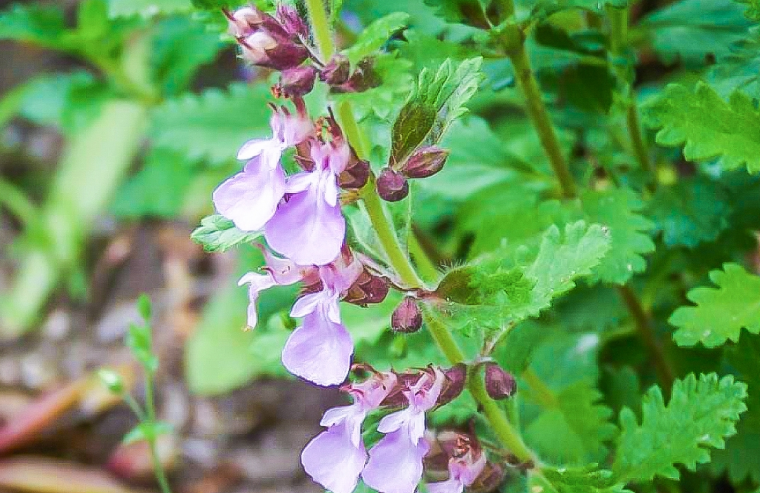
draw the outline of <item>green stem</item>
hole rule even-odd
[[[649,353],[653,361],[657,375],[665,390],[669,392],[673,384],[674,378],[674,371],[651,325],[649,317],[640,302],[637,296],[628,285],[618,287],[618,291],[635,323],[638,334]]]
[[[508,52],[516,74],[518,84],[526,100],[526,110],[538,134],[540,141],[549,160],[554,173],[559,181],[563,196],[570,199],[577,195],[575,183],[562,152],[554,127],[551,121],[529,61],[523,39],[515,49]]]
[[[370,146],[365,134],[359,126],[354,116],[350,103],[345,101],[338,104],[337,109],[338,116],[343,129],[346,133],[348,140],[361,159],[368,159],[369,156]]]
[[[632,84],[629,78],[627,63],[623,65],[615,62],[614,67],[619,79],[623,83],[626,102],[626,125],[634,155],[642,170],[647,174],[648,180],[647,187],[653,191],[657,182],[645,141],[642,135],[637,106]],[[610,51],[614,58],[619,59],[623,57],[628,41],[629,12],[627,8],[615,8],[607,5],[607,13],[610,23],[610,30],[609,37]]]
[[[467,388],[478,403],[492,427],[494,432],[505,447],[523,463],[536,463],[536,458],[529,448],[524,443],[520,435],[507,419],[504,412],[497,402],[491,399],[486,390],[484,378],[480,372],[481,365],[470,365],[467,380]],[[428,329],[439,348],[452,364],[465,363],[465,355],[443,322],[437,318],[429,306],[423,306],[423,313]]]
[[[408,257],[402,248],[389,219],[386,215],[381,201],[374,189],[375,185],[374,176],[370,176],[369,181],[362,191],[364,203],[367,213],[391,265],[396,271],[406,286],[410,288],[417,288],[422,287],[423,283],[417,274]]]
[[[157,436],[155,432],[156,426],[156,415],[154,399],[153,376],[146,367],[145,372],[146,416],[147,420],[152,431],[147,438],[149,444],[152,467],[162,493],[171,493],[172,491],[160,460],[157,441]]]
[[[28,198],[23,191],[4,179],[0,178],[0,206],[4,206],[23,223],[25,227],[29,226],[37,215],[37,210],[33,203]]]
[[[315,40],[320,53],[326,63],[330,59],[334,52],[334,47],[332,37],[332,33],[329,24],[327,13],[322,0],[306,0],[306,6]]]
[[[440,276],[440,273],[437,267],[426,254],[419,241],[416,234],[412,230],[408,240],[408,248],[412,257],[416,264],[423,278],[428,281],[433,282],[437,280]]]

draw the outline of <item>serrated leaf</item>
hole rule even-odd
[[[227,219],[220,215],[216,214],[201,219],[201,225],[192,232],[191,238],[196,242],[202,245],[207,252],[223,252],[238,245],[246,243],[251,243],[260,238],[263,233],[259,231],[255,232],[246,232],[237,228],[231,220]]]
[[[760,276],[750,274],[739,265],[728,263],[723,265],[723,270],[710,271],[710,279],[717,287],[698,287],[689,291],[686,297],[696,305],[680,307],[673,313],[668,321],[678,329],[674,334],[674,339],[679,346],[692,346],[700,342],[707,347],[715,347],[723,344],[729,340],[735,342],[739,340],[741,329],[745,328],[751,333],[756,334],[760,333]]]
[[[184,154],[190,161],[207,160],[214,164],[219,164],[234,159],[238,149],[243,143],[252,138],[269,136],[270,132],[268,123],[270,115],[267,103],[271,97],[265,84],[248,85],[237,83],[230,85],[227,91],[216,89],[209,89],[200,95],[187,94],[177,99],[168,101],[156,108],[153,114],[151,135],[155,146],[171,149]]]
[[[146,18],[152,17],[161,14],[169,14],[179,12],[186,12],[192,9],[192,5],[191,0],[108,0],[108,13],[110,18],[140,16]]]
[[[654,224],[638,213],[645,205],[633,191],[621,188],[605,192],[587,191],[581,195],[582,208],[589,222],[601,224],[608,228],[611,240],[611,247],[609,252],[595,269],[593,278],[607,283],[624,284],[636,273],[646,270],[646,262],[642,255],[655,251],[655,245],[646,232],[654,228]]]
[[[746,9],[744,13],[745,17],[756,22],[760,22],[760,0],[733,0],[740,4],[746,5]]]
[[[556,13],[570,9],[581,9],[604,14],[604,6],[609,5],[618,8],[625,8],[628,4],[628,0],[539,0],[533,7],[531,14],[531,19],[542,20]]]
[[[710,68],[708,80],[722,98],[727,98],[737,89],[755,99],[760,98],[760,27],[755,27],[750,30],[750,35],[729,47],[729,53],[717,58],[716,64]]]
[[[713,241],[729,226],[728,219],[731,213],[729,197],[720,184],[707,178],[697,177],[692,179],[679,180],[674,186],[660,186],[648,205],[648,215],[654,220],[657,231],[663,232],[663,241],[668,246],[684,246],[693,248],[701,243]]]
[[[530,473],[527,491],[538,493],[631,493],[623,483],[616,482],[611,472],[606,470],[596,470],[592,465],[584,468],[574,469],[557,469],[542,467],[539,473]]]
[[[529,425],[525,431],[526,442],[544,460],[557,465],[583,465],[593,462],[603,462],[608,452],[606,443],[615,437],[617,428],[609,421],[613,412],[600,402],[603,396],[599,391],[589,385],[588,382],[581,381],[567,387],[557,395],[555,405],[544,409]]]
[[[373,54],[383,46],[393,34],[405,28],[408,24],[411,15],[404,12],[394,12],[374,21],[363,30],[352,46],[345,51],[345,53],[351,63],[355,64],[364,58]]]
[[[452,122],[467,111],[464,105],[475,94],[482,77],[480,72],[481,58],[475,58],[461,62],[455,69],[450,59],[446,60],[435,73],[424,68],[420,74],[417,83],[395,122],[392,131],[390,160],[393,164],[402,162],[419,146],[424,143],[430,145],[438,142]]]
[[[719,56],[725,54],[732,43],[742,39],[751,23],[743,16],[742,7],[731,0],[683,0],[666,6],[642,19],[641,26],[650,30],[656,53],[667,63],[673,63],[678,57],[690,65],[703,65],[708,54]]]
[[[656,475],[676,480],[680,476],[675,464],[682,464],[693,471],[697,464],[708,462],[710,458],[708,448],[723,448],[727,437],[735,435],[738,418],[747,408],[744,402],[747,395],[746,385],[735,381],[731,375],[720,379],[713,373],[697,378],[692,374],[674,383],[671,400],[666,406],[660,388],[654,386],[644,397],[642,403],[642,423],[638,423],[635,414],[626,407],[620,413],[621,434],[613,468],[616,478],[622,481],[651,481]]]
[[[485,6],[478,0],[425,0],[425,4],[436,9],[435,14],[448,22],[456,23],[460,23],[483,29],[488,29],[492,26],[485,13]]]
[[[659,144],[672,147],[684,145],[684,156],[691,161],[702,161],[720,157],[722,165],[729,170],[746,164],[750,173],[760,172],[760,141],[757,137],[760,133],[760,115],[754,106],[751,99],[741,92],[734,92],[728,102],[724,101],[709,85],[699,82],[694,93],[682,85],[671,84],[666,87],[665,91],[642,107],[643,117],[648,125],[659,130],[655,138]]]

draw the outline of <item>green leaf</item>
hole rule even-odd
[[[408,26],[410,15],[404,12],[394,12],[374,21],[363,30],[352,46],[345,51],[345,53],[351,63],[355,64],[366,57],[372,55],[384,45],[392,35]]]
[[[581,9],[603,14],[605,5],[608,5],[619,8],[625,8],[628,4],[628,0],[539,0],[532,9],[531,14],[531,19],[543,20],[552,15],[559,12],[570,9]]]
[[[192,180],[195,170],[193,166],[185,161],[184,157],[173,151],[153,148],[146,158],[143,167],[122,186],[113,201],[111,209],[116,216],[127,217],[138,217],[155,216],[171,218],[178,215],[184,202]]]
[[[724,439],[736,433],[736,423],[747,408],[743,401],[747,395],[746,385],[729,376],[719,379],[715,373],[697,377],[692,374],[682,380],[677,380],[674,384],[670,401],[666,407],[660,387],[654,387],[644,396],[642,404],[642,424],[638,423],[635,414],[626,407],[620,413],[621,432],[613,469],[617,478],[627,481],[650,481],[657,475],[672,479],[679,479],[679,473],[674,464],[682,464],[693,471],[697,464],[708,462],[710,457],[708,447],[722,448],[726,445]]]
[[[186,17],[174,17],[158,23],[155,36],[153,40],[150,61],[154,79],[163,87],[165,95],[175,95],[186,89],[199,67],[214,60],[219,52],[224,46],[218,33],[210,31],[205,24]]]
[[[174,150],[184,154],[191,161],[207,160],[214,164],[224,163],[234,158],[239,147],[249,139],[268,136],[270,132],[268,122],[271,114],[267,104],[271,97],[266,83],[250,86],[240,83],[235,83],[229,87],[227,91],[212,88],[199,95],[187,94],[177,99],[168,101],[156,109],[153,114],[151,135],[155,146]]]
[[[748,385],[749,396],[747,401],[748,411],[742,417],[737,427],[737,434],[727,440],[725,449],[714,451],[710,468],[718,475],[722,475],[726,471],[732,483],[737,485],[750,479],[756,483],[760,482],[760,463],[757,459],[760,455],[760,372],[758,372],[758,363],[760,359],[760,337],[744,337],[739,344],[728,347],[725,353],[725,361],[732,372],[736,372]]]
[[[556,395],[556,400],[553,406],[547,407],[529,425],[525,431],[525,438],[528,444],[544,460],[557,465],[583,465],[593,462],[603,462],[608,452],[605,443],[613,439],[617,431],[615,425],[609,422],[613,412],[600,402],[603,396],[599,391],[589,385],[588,382],[581,381],[567,387],[560,393]]]
[[[736,90],[740,90],[752,98],[760,98],[760,27],[755,27],[750,30],[750,35],[729,47],[730,52],[718,58],[716,64],[710,68],[709,79],[711,84],[722,97],[727,98]]]
[[[191,237],[196,243],[203,245],[205,251],[210,252],[222,252],[241,244],[255,242],[263,233],[259,231],[255,232],[247,232],[239,230],[231,220],[227,219],[220,215],[216,214],[201,219],[201,225],[192,232]]]
[[[192,5],[191,0],[108,0],[108,13],[110,18],[123,17],[140,16],[146,18],[155,16],[161,14],[169,14],[179,12],[186,12],[192,9]]]
[[[693,179],[679,180],[675,185],[659,187],[649,204],[648,213],[655,223],[658,231],[662,231],[664,243],[668,246],[676,246],[680,245],[693,248],[701,243],[713,241],[729,226],[728,219],[731,213],[729,197],[720,184],[707,178],[697,177]]]
[[[588,221],[608,227],[611,239],[611,248],[594,271],[594,278],[608,283],[625,284],[634,274],[646,270],[646,261],[641,255],[655,251],[655,245],[646,233],[654,227],[653,223],[638,213],[643,207],[643,203],[637,195],[630,190],[621,188],[604,192],[586,191],[581,196],[582,207]]]
[[[731,0],[683,0],[671,4],[649,15],[641,21],[641,26],[650,30],[656,52],[668,64],[679,58],[692,65],[703,65],[708,54],[720,56],[728,52],[728,48],[732,43],[741,39],[746,33],[750,23],[742,14],[742,8]]]
[[[172,425],[168,423],[158,421],[160,422],[143,422],[139,424],[125,435],[122,440],[122,444],[128,444],[140,441],[149,441],[154,439],[161,435],[174,433]]]
[[[425,68],[420,74],[417,83],[395,122],[392,131],[391,163],[402,163],[419,145],[437,143],[454,120],[466,112],[465,104],[474,94],[482,78],[480,71],[481,58],[474,58],[460,63],[458,67],[454,68],[451,60],[446,60],[435,73]]]
[[[425,4],[435,8],[436,15],[451,23],[460,23],[483,29],[489,29],[491,25],[489,20],[486,16],[484,5],[478,0],[425,0]]]
[[[690,290],[686,297],[697,306],[686,306],[678,308],[671,316],[668,322],[678,328],[674,335],[674,339],[679,346],[692,346],[700,342],[707,347],[714,347],[724,344],[727,340],[738,341],[742,328],[746,328],[750,333],[756,334],[760,333],[760,276],[750,274],[739,265],[728,263],[723,265],[723,270],[710,271],[710,279],[717,287],[700,287]]]
[[[606,470],[596,470],[593,466],[580,469],[569,469],[565,468],[557,469],[542,467],[539,473],[534,472],[530,473],[527,491],[545,493],[631,493],[621,482],[616,482],[611,472]]]
[[[760,22],[760,0],[733,0],[738,3],[746,5],[747,7],[744,13],[745,17],[751,20],[756,22]]]
[[[756,139],[760,132],[760,115],[753,105],[752,100],[741,92],[734,92],[727,103],[707,84],[701,82],[697,84],[695,93],[681,85],[671,84],[666,87],[665,91],[644,106],[642,111],[644,119],[649,126],[660,129],[655,137],[659,144],[672,147],[684,145],[684,156],[691,161],[702,161],[720,157],[722,165],[728,169],[738,168],[746,163],[750,173],[760,172],[760,140]]]
[[[55,49],[68,49],[68,45],[60,46],[67,32],[62,8],[52,4],[48,5],[38,4],[15,4],[8,10],[0,13],[0,40],[11,40],[36,44]]]
[[[152,312],[152,306],[150,298],[148,295],[143,293],[139,297],[137,303],[138,310],[141,316],[147,323],[150,321]]]

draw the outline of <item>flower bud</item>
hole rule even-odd
[[[375,61],[374,58],[365,58],[358,63],[356,68],[347,81],[342,84],[332,86],[331,92],[336,93],[348,93],[363,92],[371,88],[378,87],[382,82],[382,80],[374,68]]]
[[[405,198],[409,192],[409,184],[404,176],[386,167],[381,172],[377,179],[376,185],[378,193],[382,199],[391,202],[399,201]]]
[[[297,67],[308,57],[308,50],[302,45],[288,40],[270,30],[262,29],[238,41],[242,48],[242,57],[252,64],[277,70],[282,70]]]
[[[383,278],[371,274],[365,268],[354,283],[348,290],[342,300],[346,302],[362,306],[380,303],[385,299],[389,291],[388,282]]]
[[[401,169],[401,173],[410,178],[425,178],[433,175],[442,169],[450,152],[436,146],[428,146],[419,149],[413,153]]]
[[[313,88],[316,75],[316,69],[310,65],[298,67],[289,68],[281,72],[280,80],[276,89],[276,92],[287,98],[297,97],[301,97],[310,92]]]
[[[369,162],[358,158],[352,148],[348,163],[345,169],[338,177],[338,183],[341,188],[346,189],[358,189],[363,187],[367,182],[369,178],[370,170]]]
[[[343,84],[348,81],[350,73],[350,64],[348,58],[344,55],[335,53],[321,71],[320,76],[320,80],[332,86]]]
[[[418,331],[421,327],[422,323],[422,314],[415,298],[410,296],[406,296],[393,312],[391,318],[391,327],[395,332],[411,333]]]
[[[229,22],[228,33],[237,38],[246,37],[253,33],[254,29],[263,22],[263,13],[254,7],[246,6],[238,9],[233,12],[223,10]]]
[[[511,397],[516,392],[517,386],[516,382],[513,376],[504,370],[496,363],[490,362],[485,364],[485,384],[487,392],[492,399],[499,400]]]
[[[306,24],[293,6],[283,4],[279,4],[277,8],[277,16],[286,32],[292,36],[299,36],[303,38],[308,38],[309,31]]]
[[[462,363],[458,363],[452,367],[442,371],[446,377],[443,389],[438,399],[437,404],[440,405],[444,405],[450,402],[460,395],[464,388],[467,375],[467,369],[466,365]]]

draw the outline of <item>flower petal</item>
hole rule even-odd
[[[225,217],[233,221],[236,227],[244,231],[256,231],[261,229],[274,215],[278,205],[284,194],[285,188],[285,177],[282,168],[278,166],[271,170],[260,164],[259,159],[254,159],[247,164],[242,172],[235,175],[221,184],[213,193],[213,202],[218,212]]]
[[[267,149],[277,149],[278,155],[281,151],[281,143],[275,139],[252,139],[244,143],[238,151],[237,158],[239,160],[249,160],[263,153]]]
[[[362,443],[357,448],[352,444],[348,430],[344,426],[340,425],[331,428],[314,438],[304,449],[301,455],[301,459],[305,470],[314,480],[328,490],[334,493],[351,493],[355,488],[366,460],[366,453]]]
[[[254,329],[257,324],[257,319],[256,302],[259,295],[260,291],[264,290],[277,284],[270,274],[261,274],[253,272],[249,272],[242,276],[238,283],[239,286],[249,283],[248,293],[249,299],[249,304],[247,310],[247,326]]]
[[[422,459],[429,449],[427,442],[423,438],[416,446],[409,440],[406,430],[401,429],[387,435],[370,450],[368,462],[362,473],[362,478],[366,484],[382,493],[413,493],[422,477],[423,467]]]
[[[337,324],[327,319],[318,310],[304,317],[302,326],[296,329],[290,336],[283,350],[282,361],[287,370],[295,375],[322,386],[336,385],[342,383],[348,374],[353,352],[353,343],[350,335],[342,324]]]
[[[463,484],[459,480],[452,478],[445,481],[433,483],[428,483],[427,486],[428,493],[462,493],[464,488]]]

